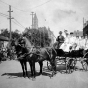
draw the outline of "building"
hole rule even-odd
[[[9,39],[7,37],[3,36],[0,35],[0,48],[6,48],[9,42]]]
[[[33,19],[33,29],[38,29],[38,19],[36,14],[35,12]]]
[[[73,32],[74,36],[80,36],[78,37],[83,36],[83,31],[80,31],[78,30]]]
[[[88,21],[86,21],[83,25],[83,35],[87,34],[88,36]]]

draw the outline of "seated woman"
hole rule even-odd
[[[80,48],[80,41],[79,36],[76,36],[75,43],[76,45],[75,50],[79,50]]]
[[[66,52],[68,52],[75,49],[76,45],[75,41],[75,37],[73,37],[73,33],[70,33],[70,36],[67,32],[66,37],[64,43],[61,45],[60,49],[61,49]]]
[[[69,36],[67,32],[66,37],[64,43],[60,46],[60,50],[61,49],[65,51],[68,51],[69,43]]]

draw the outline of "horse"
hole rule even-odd
[[[54,49],[50,47],[51,48],[43,48],[39,49],[32,47],[31,51],[30,49],[29,51],[28,48],[30,46],[25,47],[27,46],[23,47],[21,45],[13,43],[13,46],[15,46],[15,50],[17,55],[17,60],[21,62],[20,63],[22,67],[23,73],[23,77],[25,77],[25,75],[28,76],[27,71],[27,67],[26,62],[29,62],[31,70],[31,76],[34,77],[36,76],[35,69],[35,63],[38,62],[40,66],[40,70],[39,74],[42,74],[43,61],[46,60],[50,61],[53,71],[52,76],[53,74],[56,70],[54,61],[55,61],[56,53]],[[27,38],[24,40],[28,42],[25,43],[29,42]],[[35,51],[33,51],[34,48]]]
[[[55,73],[56,75],[56,68],[55,59],[57,54],[54,48],[52,47],[48,47],[44,48],[40,48],[39,51],[36,47],[36,51],[35,51],[38,56],[39,54],[39,57],[35,59],[35,58],[32,59],[33,63],[33,67],[34,71],[33,69],[34,72],[33,72],[35,76],[35,63],[38,62],[40,66],[40,73],[38,74],[42,74],[43,61],[47,60],[48,61],[49,61],[52,67],[52,71],[53,71],[51,75],[52,77]]]
[[[28,51],[30,51],[30,54],[32,51],[32,57],[36,57],[37,55],[37,58],[32,58],[31,61],[32,59],[32,64],[33,70],[32,71],[34,72],[32,72],[34,75],[35,77],[35,63],[38,62],[40,66],[40,70],[39,74],[42,74],[43,61],[47,60],[48,61],[49,61],[52,67],[53,72],[52,73],[52,77],[56,72],[56,67],[55,62],[56,54],[57,54],[54,48],[55,47],[45,47],[47,48],[43,47],[45,48],[33,47],[31,45],[32,49]],[[26,42],[26,48],[29,47],[30,47],[30,43],[28,39],[25,37],[24,38]]]
[[[15,50],[15,52],[17,56],[17,59],[20,63],[21,64],[22,70],[23,71],[23,76],[25,78],[25,77],[28,77],[28,73],[27,73],[27,62],[29,62],[29,64],[31,68],[31,75],[33,77],[33,73],[32,73],[33,71],[32,71],[32,62],[30,59],[33,57],[33,56],[29,53],[29,50],[26,47],[24,47],[18,43],[18,40],[14,41],[11,42],[11,46],[14,47]],[[31,58],[29,59],[29,58]],[[29,61],[30,60],[30,61]]]

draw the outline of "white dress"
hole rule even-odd
[[[74,50],[73,46],[75,42],[76,38],[72,36],[72,37],[69,38],[68,43],[65,49],[66,53],[67,52],[71,51],[73,48]],[[72,49],[70,50],[71,45],[72,47]]]
[[[75,42],[77,45],[75,49],[75,50],[79,50],[80,48],[80,39],[78,38],[76,38]]]
[[[85,49],[85,41],[86,43],[85,39],[80,39],[79,44],[80,48]]]
[[[69,48],[71,45],[69,42],[69,37],[66,37],[64,42],[61,46],[60,49],[61,49],[66,52],[69,52]]]

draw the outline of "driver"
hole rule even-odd
[[[64,43],[64,36],[62,34],[62,30],[61,32],[60,30],[59,35],[56,40],[58,43],[58,47],[56,48],[61,48],[59,47],[63,44],[61,43]]]

